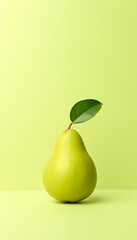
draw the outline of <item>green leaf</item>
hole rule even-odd
[[[87,100],[82,100],[76,103],[72,108],[70,112],[70,118],[73,124],[82,123],[87,121],[96,115],[99,110],[101,109],[102,105],[102,103],[96,100],[92,99],[85,99]]]

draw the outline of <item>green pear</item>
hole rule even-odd
[[[59,136],[56,143],[55,148],[51,157],[47,163],[44,169],[43,174],[43,182],[46,189],[49,194],[54,198],[60,201],[65,202],[76,202],[84,199],[88,197],[93,191],[96,185],[97,179],[97,175],[95,166],[93,162],[86,149],[82,139],[78,132],[72,129],[68,129],[70,130],[63,131]]]

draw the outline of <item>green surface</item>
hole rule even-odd
[[[84,0],[21,0],[1,0],[0,51],[0,125],[0,190],[43,189],[42,182],[42,171],[52,152],[58,135],[69,126],[69,112],[72,106],[79,100],[90,98],[97,99],[103,103],[102,111],[97,116],[87,123],[73,126],[81,135],[88,151],[96,166],[98,174],[97,188],[137,188],[137,153],[136,149],[137,137],[137,113],[136,109],[137,95],[137,30],[137,0]],[[98,227],[97,235],[100,229]]]
[[[90,240],[92,239],[97,240],[103,239],[108,240],[122,240],[137,239],[137,230],[136,226],[137,220],[137,190],[98,190],[94,192],[93,196],[78,204],[62,204],[54,200],[47,196],[45,191],[0,191],[0,240],[7,240],[11,239],[18,240],[36,240],[38,239],[43,240],[48,239],[55,240],[53,239],[62,240],[74,240],[78,239],[81,240],[85,239]]]

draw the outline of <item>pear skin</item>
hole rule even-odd
[[[47,163],[44,169],[43,174],[43,182],[45,187],[47,191],[51,196],[57,200],[64,202],[76,202],[84,199],[88,197],[92,193],[95,188],[97,180],[97,174],[95,166],[93,162],[86,149],[82,139],[78,132],[72,129],[62,132],[57,139],[55,147],[53,153]]]

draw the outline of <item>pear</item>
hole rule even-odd
[[[43,173],[43,182],[46,189],[49,194],[54,198],[62,202],[77,202],[86,198],[92,193],[95,188],[97,180],[97,175],[95,166],[93,162],[86,149],[82,139],[78,132],[72,129],[64,131],[60,134],[58,138],[52,155],[45,167]]]

